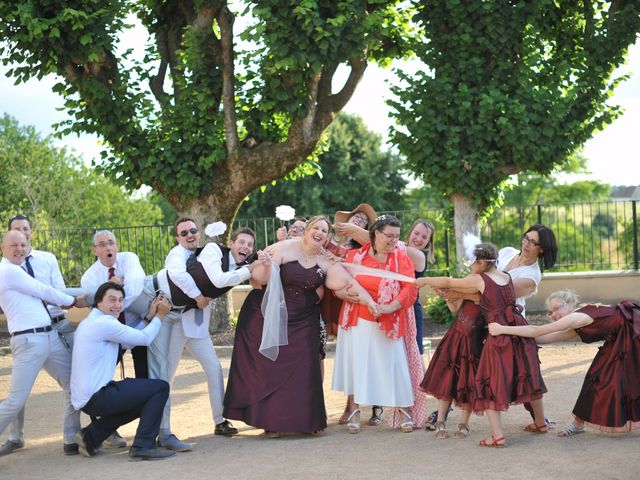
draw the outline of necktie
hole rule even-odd
[[[25,260],[25,269],[28,274],[33,278],[35,279],[35,276],[34,271],[30,263],[30,259],[32,258],[32,255],[28,255]],[[46,304],[43,300],[42,303],[46,311],[48,316],[50,317],[50,314]]]
[[[195,313],[195,322],[197,326],[198,326],[202,325],[204,320],[203,317],[203,310],[199,308],[196,308]]]
[[[25,264],[27,273],[33,278],[35,278],[34,270],[33,269],[30,263],[30,258],[32,258],[32,255],[28,255],[25,260]]]
[[[108,278],[109,280],[115,276],[115,267],[109,267],[108,270]],[[119,323],[125,324],[125,316],[123,311],[121,311],[117,319],[121,322]]]
[[[125,377],[123,358],[124,349],[123,349],[122,345],[119,345],[118,354],[116,365],[120,362],[121,370],[121,378],[124,379]],[[108,267],[108,279],[114,278],[115,274],[115,267]],[[118,318],[119,322],[126,325],[125,319],[124,312],[120,311]]]

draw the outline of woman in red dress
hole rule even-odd
[[[572,292],[560,291],[551,295],[546,301],[551,317],[557,321],[541,326],[510,327],[493,323],[489,325],[490,335],[514,335],[536,338],[537,342],[543,344],[578,338],[585,343],[604,341],[590,365],[573,411],[574,421],[558,432],[558,436],[570,436],[584,431],[586,423],[603,431],[613,433],[627,432],[640,427],[640,306],[635,302],[627,300],[615,305],[584,305],[571,314],[578,301]]]
[[[491,439],[482,440],[479,445],[489,447],[503,447],[505,443],[500,412],[507,410],[510,404],[531,402],[535,413],[535,425],[546,432],[542,402],[542,396],[546,389],[540,371],[536,342],[526,339],[513,340],[517,337],[489,337],[485,343],[480,359],[476,376],[477,397],[474,404],[474,410],[478,412],[486,411],[492,434]],[[468,289],[480,292],[480,306],[486,321],[510,325],[528,325],[520,313],[521,307],[516,306],[515,289],[509,275],[496,269],[498,251],[494,244],[485,243],[476,245],[473,251],[475,259],[472,268],[473,273],[462,279],[443,277],[426,277],[415,280],[418,286],[426,285],[436,288]]]
[[[438,420],[435,424],[436,438],[444,439],[449,437],[445,423],[445,418],[452,402],[464,411],[456,431],[452,434],[454,438],[465,438],[469,432],[468,423],[476,397],[475,392],[475,379],[482,346],[482,340],[486,333],[484,320],[480,306],[468,300],[462,300],[447,303],[451,311],[458,314],[455,320],[443,337],[432,357],[420,387],[428,394],[439,400],[437,415]]]

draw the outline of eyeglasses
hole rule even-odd
[[[179,236],[184,237],[185,237],[190,234],[195,235],[200,230],[197,228],[193,227],[189,229],[179,232]]]
[[[390,240],[398,240],[401,238],[400,234],[388,234],[384,232],[380,231],[378,232],[380,233]]]
[[[296,232],[300,232],[304,231],[305,227],[301,226],[292,226],[288,229],[291,231]]]
[[[104,248],[110,246],[115,246],[116,244],[117,243],[113,240],[108,240],[110,241],[99,242],[95,244],[95,247],[102,248]]]
[[[530,245],[535,247],[539,247],[541,244],[541,243],[530,238],[525,234],[521,237],[522,242],[526,242]]]

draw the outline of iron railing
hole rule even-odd
[[[533,223],[542,223],[553,229],[556,234],[559,248],[557,265],[550,271],[629,270],[639,270],[637,201],[619,201],[615,202],[536,205],[519,207],[502,207],[487,219],[481,230],[483,240],[492,242],[501,247],[509,245],[519,247],[522,233]],[[52,252],[57,256],[64,278],[68,285],[79,285],[81,275],[96,260],[91,250],[93,234],[97,229],[55,229],[34,233],[33,243],[37,248]],[[117,239],[120,251],[132,251],[137,253],[146,272],[151,273],[161,269],[168,251],[176,244],[172,225],[111,228]],[[435,250],[436,260],[430,269],[445,272],[455,263],[455,242],[452,224],[447,211],[439,209],[384,212],[396,215],[403,224],[403,237],[415,219],[426,218],[435,224]],[[275,232],[283,223],[275,218],[236,219],[232,228],[251,227],[256,233],[256,248],[262,248],[275,241]]]

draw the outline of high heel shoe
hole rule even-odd
[[[355,409],[349,416],[347,420],[347,431],[352,434],[356,434],[359,433],[361,428],[360,423],[360,409]]]
[[[413,432],[414,428],[414,426],[411,415],[406,411],[402,408],[398,408],[399,411],[405,416],[405,420],[400,424],[400,430],[404,433],[408,433]]]

